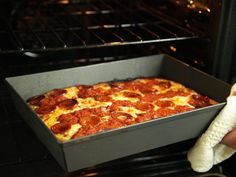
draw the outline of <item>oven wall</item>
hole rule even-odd
[[[217,77],[230,83],[235,81],[235,71],[234,67],[235,65],[236,37],[236,20],[235,22],[236,16],[236,1],[232,0],[226,0],[228,1],[223,1],[221,20],[220,22],[219,31],[217,35],[217,39],[215,49],[214,55],[213,70],[213,74]]]

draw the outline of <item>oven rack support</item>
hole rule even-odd
[[[156,43],[192,39],[200,36],[186,27],[182,27],[174,22],[173,23],[157,14],[153,14],[147,9],[140,8],[138,1],[126,3],[119,1],[98,0],[96,1],[83,1],[79,2],[59,1],[57,3],[49,1],[31,1],[25,2],[17,6],[10,18],[1,21],[2,27],[0,27],[0,53],[31,52],[53,51],[73,49],[79,49],[105,47],[116,46],[134,45],[152,43]]]

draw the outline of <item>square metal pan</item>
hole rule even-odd
[[[229,93],[230,89],[229,85],[217,79],[191,67],[167,55],[155,55],[127,60],[93,65],[28,75],[5,78],[7,82],[17,109],[25,120],[43,143],[49,150],[58,162],[65,170],[70,172],[97,164],[137,153],[199,136],[202,132],[209,124],[224,105],[226,98]],[[99,82],[110,81],[117,79],[122,80],[130,78],[136,78],[141,76],[148,77],[161,77],[173,80],[181,83],[197,91],[202,94],[209,96],[219,102],[219,104],[196,110],[167,117],[149,121],[114,130],[98,133],[98,134],[67,141],[62,143],[57,140],[51,132],[30,108],[26,103],[27,99],[33,96],[38,95],[55,88],[60,88],[70,86],[77,84],[94,84]]]

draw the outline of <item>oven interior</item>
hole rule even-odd
[[[2,114],[0,121],[0,130],[3,139],[0,147],[2,154],[0,161],[0,171],[7,176],[114,176],[136,176],[181,177],[185,176],[200,177],[210,176],[215,177],[233,176],[236,172],[233,168],[234,157],[215,167],[210,172],[203,174],[194,173],[186,159],[186,151],[194,144],[195,139],[156,149],[102,164],[70,174],[63,172],[44,146],[39,141],[22,119],[15,109],[4,82],[5,77],[60,69],[127,59],[135,57],[164,53],[168,54],[205,72],[212,74],[214,67],[213,57],[217,43],[217,37],[223,5],[221,1],[179,0],[155,0],[151,1],[139,0],[132,1],[122,0],[50,0],[40,1],[36,0],[28,1],[24,0],[12,1],[1,0],[0,5],[0,89],[0,110]]]
[[[29,68],[33,67],[32,72],[37,72],[38,63],[44,63],[40,70],[56,69],[55,66],[60,67],[72,67],[76,65],[85,65],[93,63],[130,58],[135,56],[148,55],[155,53],[168,53],[184,60],[192,65],[197,66],[203,69],[208,67],[209,72],[211,66],[206,58],[210,56],[213,45],[214,36],[218,32],[211,23],[213,17],[216,24],[218,19],[212,16],[219,13],[220,5],[214,1],[207,1],[206,4],[194,3],[194,1],[166,1],[162,0],[148,1],[138,0],[134,1],[114,0],[91,0],[89,1],[11,1],[12,10],[10,11],[4,8],[1,11],[2,15],[0,33],[0,50],[4,57],[10,57],[17,60],[18,64],[26,65],[31,65]],[[5,60],[6,61],[12,61],[14,65],[17,61]],[[46,68],[53,64],[53,68]],[[61,54],[57,56],[58,50]],[[19,57],[25,59],[17,59]]]

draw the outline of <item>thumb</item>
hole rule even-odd
[[[236,96],[236,82],[232,87],[231,89],[230,96]]]

